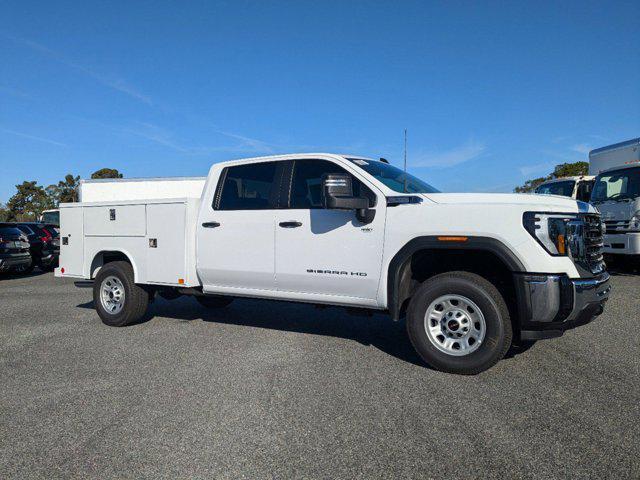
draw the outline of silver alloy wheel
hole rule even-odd
[[[442,352],[454,356],[462,356],[470,354],[477,350],[484,340],[486,332],[486,323],[483,313],[475,303],[464,296],[451,294],[439,297],[430,304],[425,313],[424,325],[427,336],[433,345]]]
[[[100,289],[100,298],[102,306],[106,312],[112,315],[116,315],[123,309],[125,301],[125,291],[123,283],[116,276],[109,276],[103,280]]]

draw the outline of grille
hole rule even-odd
[[[603,230],[600,215],[594,214],[587,214],[582,215],[584,223],[584,235],[585,257],[586,265],[592,273],[599,273],[604,269],[603,254]]]
[[[624,233],[629,230],[630,222],[622,220],[623,221],[612,220],[614,221],[605,221],[606,231],[609,234]]]

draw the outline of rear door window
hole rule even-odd
[[[257,210],[277,208],[278,187],[276,189],[276,175],[279,171],[277,162],[266,162],[227,167],[223,172],[221,178],[222,182],[213,207],[217,210]]]

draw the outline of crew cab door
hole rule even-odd
[[[276,213],[276,263],[276,286],[279,291],[296,293],[302,299],[350,304],[375,305],[381,269],[386,206],[380,193],[376,196],[373,185],[369,187],[352,175],[355,195],[369,197],[371,206],[375,204],[376,214],[373,223],[363,224],[356,219],[355,211],[323,209],[321,190],[321,178],[324,173],[351,173],[338,164],[327,160],[305,159],[293,161],[284,183],[290,185],[287,198],[281,201],[281,207]]]
[[[202,207],[197,227],[197,270],[205,291],[216,293],[243,293],[252,294],[251,290],[275,290],[274,247],[275,216],[278,199],[278,189],[283,163],[274,161],[245,164],[227,167],[222,171],[214,194],[208,205]]]

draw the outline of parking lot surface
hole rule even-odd
[[[386,316],[356,317],[337,309],[254,300],[238,300],[226,309],[208,311],[189,298],[155,301],[145,322],[121,329],[104,326],[92,309],[91,290],[75,288],[72,282],[37,273],[32,276],[0,279],[0,332],[2,384],[0,395],[0,478],[185,478],[190,477],[255,478],[638,478],[640,471],[640,334],[640,276],[619,273],[613,277],[614,290],[604,316],[558,339],[539,342],[527,350],[515,351],[491,370],[473,378],[444,374],[426,368],[412,351],[401,323],[393,323]]]

